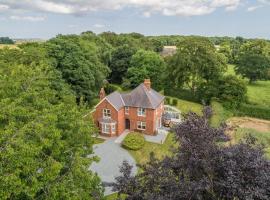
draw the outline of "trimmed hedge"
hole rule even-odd
[[[134,150],[138,150],[142,148],[143,147],[145,143],[145,139],[143,135],[142,134],[133,132],[134,133],[129,133],[125,138],[122,143],[122,147],[126,148],[124,149]]]
[[[172,104],[173,106],[177,106],[178,102],[178,100],[174,98],[173,97]]]
[[[269,120],[270,120],[270,109],[264,106],[255,105],[247,104],[242,104],[237,108],[239,109],[235,110],[236,115],[241,116],[247,116],[251,117],[264,119]]]

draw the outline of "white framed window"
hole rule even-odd
[[[138,108],[137,113],[138,116],[145,116],[146,114],[146,109],[144,108]]]
[[[115,124],[112,124],[111,127],[111,132],[114,133],[115,133]]]
[[[111,110],[109,109],[103,109],[103,117],[106,118],[110,118],[111,116]]]
[[[146,122],[144,122],[138,121],[137,124],[137,129],[140,130],[145,130],[146,128]]]
[[[127,114],[128,116],[129,112],[129,107],[127,105],[125,108],[125,114]]]
[[[109,134],[110,132],[110,124],[102,123],[102,133],[104,133]]]

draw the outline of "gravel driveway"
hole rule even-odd
[[[119,167],[123,162],[124,160],[128,161],[128,163],[134,166],[133,169],[132,173],[136,175],[137,171],[136,163],[132,156],[124,149],[118,143],[114,143],[116,138],[109,138],[104,142],[100,144],[94,145],[94,152],[100,159],[101,160],[97,163],[93,163],[90,167],[89,169],[98,174],[102,181],[103,182],[114,182],[114,178],[120,175],[119,168]],[[105,190],[105,196],[114,192],[112,192],[110,187],[106,187]]]

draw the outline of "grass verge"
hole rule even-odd
[[[165,157],[166,156],[170,156],[171,154],[171,147],[176,146],[177,144],[174,139],[174,137],[172,133],[168,134],[168,135],[164,144],[158,144],[149,142],[145,142],[144,146],[139,150],[135,151],[131,150],[129,150],[129,152],[133,157],[138,164],[144,164],[148,162],[150,157],[151,152],[153,152],[158,159],[161,159]]]

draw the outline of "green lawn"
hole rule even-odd
[[[233,116],[233,113],[224,108],[222,104],[216,101],[214,101],[211,103],[212,111],[213,109],[213,114],[210,120],[210,122],[213,127],[217,127],[222,123],[224,122],[229,118]]]
[[[248,85],[248,99],[250,103],[254,104],[261,105],[269,107],[270,105],[270,81],[258,81],[254,83]]]
[[[201,114],[202,112],[203,106],[201,104],[193,102],[180,99],[173,97],[169,97],[167,98],[176,99],[177,101],[177,105],[174,106],[177,107],[181,112],[181,113],[186,114],[191,111],[197,113],[197,114]],[[171,105],[173,106],[175,105]]]
[[[169,156],[171,153],[171,147],[172,147],[178,144],[174,141],[174,139],[173,135],[171,132],[167,137],[166,142],[165,140],[164,144],[158,144],[149,142],[145,142],[145,144],[142,149],[135,151],[129,150],[129,152],[133,157],[138,164],[145,164],[148,160],[149,162],[149,157],[151,152],[154,152],[155,156],[159,159],[161,159],[165,157],[165,156]]]
[[[117,193],[116,193],[109,195],[105,197],[105,200],[117,200]],[[124,196],[120,198],[124,200],[125,199]]]
[[[270,157],[270,132],[259,132],[253,129],[243,128],[238,128],[233,134],[233,143],[237,143],[241,141],[247,134],[250,134],[256,138],[257,138],[258,142],[258,143],[263,144],[266,148],[265,147],[266,155],[269,159]]]

